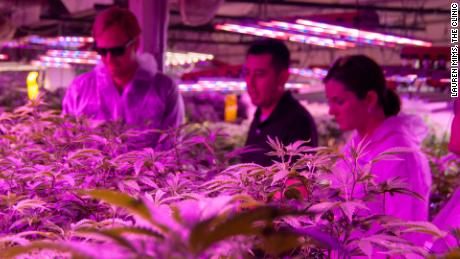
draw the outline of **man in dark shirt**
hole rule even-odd
[[[247,53],[246,60],[243,71],[247,86],[247,90],[252,102],[257,108],[254,118],[251,124],[246,143],[246,147],[258,149],[242,155],[242,162],[246,163],[253,162],[265,166],[269,166],[276,157],[264,155],[268,152],[272,150],[267,142],[269,136],[273,139],[277,138],[285,145],[292,143],[298,140],[310,140],[309,146],[317,146],[318,139],[316,126],[311,115],[284,87],[289,77],[289,69],[290,55],[289,51],[283,42],[271,39],[265,39],[256,42],[250,47]]]

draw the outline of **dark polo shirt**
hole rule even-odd
[[[275,136],[285,145],[292,143],[298,140],[306,140],[311,139],[310,146],[316,147],[318,143],[317,129],[314,121],[310,113],[295,99],[289,91],[286,91],[269,117],[265,121],[260,122],[261,111],[259,107],[256,111],[254,118],[251,124],[246,142],[246,146],[260,150],[242,154],[241,159],[243,163],[248,163],[253,162],[264,166],[268,166],[272,164],[272,160],[279,160],[275,157],[265,155],[265,153],[272,151],[271,147],[267,144],[268,136],[275,140]]]

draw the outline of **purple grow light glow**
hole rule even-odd
[[[96,59],[81,58],[65,57],[60,57],[44,56],[40,56],[40,60],[44,62],[61,63],[71,63],[80,64],[93,65],[97,64],[98,60]]]
[[[96,52],[92,51],[83,51],[63,50],[48,50],[46,53],[47,56],[55,57],[78,58],[83,58],[98,59],[98,55]]]
[[[180,91],[184,92],[188,92],[193,91],[191,92],[210,91],[220,91],[224,92],[231,91],[236,91],[241,92],[246,90],[246,82],[242,81],[234,81],[212,80],[199,80],[198,82],[192,83],[180,83],[178,86]],[[287,89],[299,89],[309,87],[309,84],[299,83],[287,83],[286,86]]]
[[[328,38],[323,38],[314,36],[310,36],[301,34],[278,31],[271,28],[254,25],[242,25],[236,24],[226,23],[224,24],[219,24],[215,26],[216,29],[221,30],[246,34],[277,39],[303,43],[307,44],[311,44],[320,46],[344,49],[348,47],[354,47],[354,44],[341,40],[336,40]]]
[[[351,39],[355,39],[355,41],[374,45],[381,45],[382,41],[384,46],[392,46],[392,44],[410,45],[427,47],[431,47],[432,43],[425,41],[419,40],[398,36],[379,33],[355,29],[342,26],[327,24],[304,19],[297,19],[296,23],[308,27],[304,29],[319,28],[324,30],[323,32],[333,37],[341,36],[345,37],[349,37]],[[275,23],[274,26],[282,26],[279,24]],[[291,26],[292,30],[293,29],[297,28]]]
[[[38,60],[33,60],[32,62],[31,60],[31,65],[35,66],[44,67],[49,67],[64,68],[68,68],[72,67],[67,63],[57,62],[50,62]]]
[[[256,24],[234,24],[228,23],[216,25],[216,29],[240,33],[291,41],[328,47],[344,49],[356,46],[356,43],[380,46],[393,47],[397,45],[408,45],[429,47],[432,45],[430,42],[403,37],[399,36],[361,30],[302,19],[297,19],[296,23],[292,23],[280,21],[271,21],[269,22],[261,21]]]
[[[324,78],[327,74],[327,70],[318,68],[309,69],[305,68],[290,68],[289,71],[292,74],[298,75],[309,78],[313,78],[320,79]]]

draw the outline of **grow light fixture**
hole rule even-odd
[[[242,81],[222,81],[204,80],[199,80],[197,83],[193,83],[189,84],[185,83],[179,84],[179,90],[185,92],[191,92],[212,91],[221,91],[225,92],[236,91],[245,91],[246,87],[246,83]]]
[[[355,46],[355,43],[348,42],[341,40],[336,40],[328,38],[319,37],[302,34],[291,32],[287,32],[278,30],[273,28],[265,27],[257,25],[243,25],[231,23],[227,23],[223,24],[218,24],[214,27],[218,30],[220,30],[245,34],[276,39],[315,45],[326,47],[344,49]]]
[[[292,74],[302,76],[308,78],[323,79],[327,74],[327,70],[319,68],[308,69],[304,68],[290,68],[289,71]]]
[[[309,28],[324,29],[323,34],[324,33],[333,37],[339,36],[348,38],[350,40],[355,41],[358,43],[362,43],[374,45],[378,45],[382,44],[385,46],[392,46],[396,44],[401,45],[409,45],[425,47],[430,47],[433,45],[429,42],[420,40],[412,39],[405,37],[379,33],[356,29],[324,23],[322,23],[304,19],[297,19],[296,22],[298,24],[303,25]]]
[[[207,91],[228,92],[239,92],[246,91],[246,82],[242,81],[230,81],[208,80],[200,80],[195,83],[182,83],[178,85],[180,91],[185,92],[196,92]],[[287,89],[299,89],[309,87],[309,84],[299,83],[287,83],[286,86]]]
[[[40,60],[44,62],[61,63],[72,63],[77,64],[92,65],[96,65],[98,61],[97,59],[87,59],[81,58],[61,57],[56,57],[44,56],[40,56]]]
[[[61,50],[48,50],[45,55],[42,55],[39,57],[40,61],[46,64],[58,64],[70,63],[77,64],[92,65],[96,65],[99,60],[97,53],[92,51],[83,51]],[[62,67],[59,65],[57,65],[57,67]],[[63,66],[66,67],[68,66]]]
[[[62,50],[48,50],[45,55],[40,56],[40,60],[44,62],[61,63],[86,64],[84,65],[95,65],[100,61],[100,57],[97,52],[91,51]],[[194,63],[201,61],[211,60],[215,57],[213,55],[209,54],[190,52],[185,53],[173,52],[166,52],[166,64],[175,66],[176,65],[182,65]]]
[[[52,59],[47,58],[46,60],[52,60],[58,62],[65,62],[83,64],[96,64],[100,60],[100,56],[94,51],[85,51],[63,50],[48,50],[45,56],[52,57],[54,58]],[[191,52],[182,53],[178,52],[166,52],[166,65],[182,65],[194,63],[201,61],[211,60],[215,57],[210,54]]]
[[[29,43],[48,46],[53,47],[61,47],[76,48],[84,46],[87,42],[92,42],[87,38],[89,37],[66,37],[62,36],[56,37],[42,37],[34,35],[33,36],[29,36],[27,40]]]
[[[440,79],[440,82],[443,83],[450,83],[451,81],[451,79],[449,78],[444,78]]]
[[[64,36],[52,37],[43,37],[36,35],[31,35],[29,36],[23,37],[19,39],[12,40],[1,43],[2,47],[12,48],[16,48],[21,47],[28,44],[32,44],[43,45],[53,47],[60,47],[67,48],[65,47],[73,48],[77,48],[82,47],[86,44],[94,42],[94,39],[91,37]]]
[[[422,77],[418,77],[416,74],[400,75],[396,74],[385,78],[389,81],[392,81],[400,83],[405,83],[409,84],[414,82],[416,80],[421,78]]]
[[[47,56],[55,57],[70,58],[79,58],[96,59],[99,57],[98,56],[97,52],[91,51],[82,51],[64,50],[48,50],[46,53]]]
[[[351,42],[362,44],[369,44],[381,46],[385,46],[385,43],[383,41],[376,39],[370,41],[365,39],[354,36],[346,35],[339,34],[339,31],[330,28],[326,28],[309,26],[301,24],[291,23],[279,21],[272,21],[268,22],[257,22],[261,25],[270,28],[282,30],[293,31],[307,35],[313,35],[316,37],[322,37]]]
[[[404,37],[373,32],[356,29],[324,23],[316,22],[304,19],[297,19],[295,23],[274,20],[270,21],[260,21],[256,24],[236,24],[228,23],[215,25],[215,29],[245,34],[291,41],[328,47],[344,49],[354,47],[358,44],[391,47],[398,45],[406,45],[428,47],[432,45],[430,42]]]
[[[70,42],[87,43],[93,43],[94,41],[93,37],[87,37],[69,36],[58,36],[57,38],[56,36],[56,41],[61,42]]]
[[[202,61],[213,60],[214,56],[210,54],[199,53],[193,52],[182,53],[178,52],[167,52],[166,55],[166,65],[169,66],[173,66],[190,64],[195,63]]]
[[[56,59],[55,61],[60,62],[65,62],[87,64],[96,64],[100,57],[95,51],[87,51],[65,50],[50,50],[45,54],[48,56],[58,58],[71,58],[72,60],[67,59],[68,61],[60,59]],[[182,65],[194,63],[201,61],[211,60],[215,57],[210,54],[191,52],[187,52],[183,53],[179,52],[166,52],[166,65]],[[91,37],[60,37],[60,40],[69,40],[75,42],[79,42],[90,43],[95,40]],[[87,59],[90,61],[83,61],[78,59]]]
[[[27,37],[22,37],[17,39],[13,39],[8,41],[3,41],[0,45],[1,47],[6,48],[17,48],[22,47],[28,44],[28,38],[31,36],[25,36]]]
[[[34,60],[32,62],[31,60],[31,65],[39,67],[46,67],[63,68],[69,68],[71,67],[70,64],[61,62],[48,61]]]

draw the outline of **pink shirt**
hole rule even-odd
[[[376,201],[366,203],[370,209],[372,214],[384,214],[394,216],[404,220],[419,221],[428,221],[429,198],[431,185],[431,173],[428,161],[420,149],[421,142],[428,132],[427,128],[422,119],[416,116],[406,115],[398,115],[387,118],[371,135],[362,140],[357,132],[354,133],[350,140],[344,148],[344,153],[350,157],[349,146],[356,146],[361,141],[365,141],[366,146],[358,161],[360,167],[370,166],[370,170],[376,177],[376,182],[382,182],[394,177],[399,177],[405,183],[405,187],[412,191],[416,192],[423,197],[423,200],[408,195],[398,194],[391,195],[387,193],[385,196],[381,195]],[[378,155],[387,150],[395,147],[411,148],[411,152],[398,153],[394,155],[397,160],[383,160],[372,162]]]
[[[184,109],[182,100],[177,87],[173,80],[161,73],[157,72],[155,63],[153,57],[147,54],[144,54],[138,57],[139,67],[130,83],[129,83],[121,94],[117,89],[103,64],[98,64],[95,69],[76,78],[69,87],[63,102],[63,113],[78,116],[85,115],[95,121],[114,121],[121,120],[127,125],[131,126],[137,129],[167,129],[171,127],[176,127],[183,122],[184,114]],[[158,138],[158,133],[145,140],[147,145],[155,146]]]

